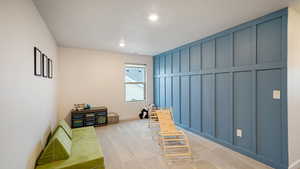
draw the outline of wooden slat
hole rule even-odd
[[[165,137],[164,141],[182,141],[186,140],[182,138],[183,139],[175,139],[177,138],[173,139],[166,139]]]
[[[172,153],[168,154],[165,154],[165,156],[170,156],[168,157],[173,156],[171,157],[178,156],[191,156],[191,153]]]
[[[190,146],[186,145],[180,145],[170,146],[166,146],[165,144],[165,148],[169,149],[178,148],[187,148]]]

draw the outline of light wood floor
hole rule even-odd
[[[146,120],[137,120],[131,121],[122,122],[118,124],[95,128],[100,141],[104,155],[106,169],[272,169],[272,168],[238,153],[199,136],[186,132],[190,140],[193,155],[193,159],[167,159],[162,156],[162,152],[157,142],[157,137],[154,130],[148,128]]]

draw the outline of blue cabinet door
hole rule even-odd
[[[181,123],[184,127],[189,128],[190,126],[190,112],[189,108],[190,96],[190,91],[189,93],[190,87],[189,80],[189,76],[182,76],[181,79]]]
[[[179,73],[180,71],[180,57],[179,52],[174,52],[172,55],[172,63],[173,73]]]
[[[165,64],[166,74],[168,74],[172,73],[172,56],[173,55],[170,54],[166,55],[165,63],[166,62]]]
[[[210,69],[214,68],[215,64],[215,40],[209,40],[211,41],[204,42],[202,45],[202,69]]]
[[[234,144],[243,148],[249,151],[255,152],[256,151],[256,147],[254,146],[255,142],[253,140],[255,136],[255,129],[254,122],[256,119],[254,115],[253,108],[253,92],[254,88],[253,83],[253,75],[251,71],[247,71],[245,72],[238,72],[234,73]],[[237,129],[240,129],[242,132],[242,137],[238,137],[236,134]]]
[[[179,77],[173,77],[173,114],[175,122],[175,123],[180,124],[180,81]]]
[[[254,54],[256,51],[252,49],[255,49],[255,42],[254,44],[252,43],[256,41],[255,40],[252,35],[253,35],[253,31],[252,27],[249,27],[238,31],[234,33],[234,66],[242,66],[249,65],[253,64]]]
[[[216,137],[222,141],[225,142],[232,143],[232,129],[233,124],[232,113],[232,77],[230,73],[219,73],[221,74],[216,74],[216,99],[215,97],[216,103],[216,113],[215,117],[216,129]]]
[[[214,75],[203,75],[202,78],[202,113],[203,111],[202,118],[202,126],[203,132],[205,135],[214,136],[215,132],[215,113],[214,104],[215,106],[214,96],[215,92],[214,91]]]
[[[159,60],[160,62],[159,58],[160,60],[159,56],[155,56],[154,58],[153,56],[153,60],[154,64],[153,62],[154,66],[154,75],[159,75],[160,73],[160,69]]]
[[[155,104],[158,108],[160,105],[160,79],[159,78],[155,78],[154,81],[154,88],[155,86],[154,90],[154,94],[155,96],[154,95]]]
[[[189,72],[189,48],[185,48],[181,50],[180,53],[180,60],[181,72]]]
[[[257,60],[258,64],[279,63],[281,62],[282,54],[282,18],[278,18],[258,25],[257,28]]]
[[[233,40],[231,34],[229,34],[222,37],[216,39],[216,67],[219,68],[230,68],[232,65],[232,61],[233,49],[232,44],[233,46]]]
[[[172,77],[167,77],[166,80],[166,108],[172,108]]]
[[[199,72],[201,69],[201,49],[200,45],[194,45],[196,46],[192,46],[190,49],[190,71],[193,72]]]
[[[160,79],[160,106],[161,108],[165,108],[165,103],[166,99],[165,101],[166,97],[165,99],[166,94],[165,93],[165,78],[163,77],[161,78]]]
[[[193,75],[195,76],[191,76],[191,95],[190,99],[191,109],[191,129],[195,132],[200,133],[201,131],[201,120],[202,122],[201,115],[201,76],[199,75]]]
[[[165,74],[165,69],[166,71],[165,66],[165,58],[167,58],[163,55],[161,56],[160,57],[160,62],[159,60],[160,70],[160,74]]]
[[[278,70],[266,70],[257,72],[257,133],[257,150],[259,154],[263,156],[267,159],[271,161],[275,161],[279,163],[282,161],[282,141],[283,137],[282,130],[282,118],[281,99],[279,98],[273,97],[274,92],[281,91],[281,70],[277,69]]]

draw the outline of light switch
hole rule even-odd
[[[242,137],[242,129],[237,129],[236,132],[237,137]]]
[[[280,97],[281,93],[280,95],[280,90],[273,90],[273,99],[280,99],[281,95]]]

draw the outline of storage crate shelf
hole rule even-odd
[[[102,126],[107,124],[107,108],[105,107],[94,107],[94,108],[83,110],[72,110],[71,113],[71,118],[72,128],[75,128],[89,126]]]

